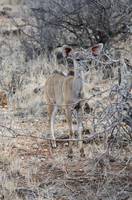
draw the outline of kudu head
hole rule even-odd
[[[73,67],[72,65],[70,66],[71,65],[68,66],[69,70],[73,70],[74,67],[74,69],[78,68],[78,70],[82,71],[86,70],[87,72],[87,63],[89,59],[93,59],[98,58],[98,57],[101,53],[103,48],[103,44],[101,43],[99,43],[88,49],[84,49],[82,48],[78,50],[75,50],[70,47],[71,46],[64,45],[62,49],[63,53],[62,51],[64,58],[66,58],[68,60],[72,60],[73,62]]]

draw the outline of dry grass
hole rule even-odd
[[[38,103],[42,98],[41,93],[34,94],[33,89],[40,86],[43,81],[42,75],[41,73],[38,80],[39,84],[37,85],[36,79],[33,75],[27,86],[26,85],[22,87],[22,93],[18,89],[17,94],[20,98],[19,101],[19,105],[21,109],[21,115],[19,110],[15,110],[15,114],[10,110],[5,110],[1,109],[1,123],[6,126],[0,129],[3,136],[10,136],[8,137],[0,137],[0,189],[0,199],[19,199],[36,200],[44,199],[49,200],[53,199],[57,200],[76,199],[80,200],[85,199],[91,200],[91,198],[95,200],[111,200],[115,199],[122,200],[128,199],[131,200],[131,183],[132,179],[131,174],[132,166],[130,161],[131,155],[131,146],[129,145],[129,149],[115,149],[109,157],[105,157],[105,149],[102,141],[96,140],[88,144],[84,145],[86,156],[84,159],[80,159],[78,147],[76,143],[74,145],[74,158],[71,160],[67,158],[68,142],[58,143],[57,149],[51,149],[50,143],[39,138],[49,136],[49,129],[47,121],[47,115],[40,116],[42,114],[35,115],[36,111],[30,112],[30,107],[35,107],[34,102]],[[59,115],[57,117],[56,128],[57,136],[61,135],[66,136],[68,131],[64,122],[63,116]],[[90,105],[94,106],[96,101],[103,100],[104,106],[108,104],[108,94],[104,94],[91,100]],[[92,116],[88,114],[84,122],[85,128],[92,130]],[[105,89],[107,85],[109,89],[108,81],[104,86],[103,82],[97,87],[101,89],[103,85]],[[14,138],[9,138],[16,133],[21,136]],[[43,105],[40,105],[38,109],[42,109]],[[10,126],[11,131],[5,128]],[[12,130],[16,131],[13,134],[11,130]],[[36,138],[30,137],[31,136],[36,136]]]
[[[56,150],[51,151],[50,146],[47,144],[48,143],[38,139],[37,141],[32,139],[24,138],[19,137],[11,142],[13,143],[7,147],[9,154],[5,150],[1,151],[3,156],[0,160],[0,169],[1,173],[0,177],[1,181],[0,188],[1,186],[1,196],[4,196],[4,199],[10,199],[12,196],[12,199],[52,199],[90,199],[130,199],[131,195],[131,165],[126,165],[126,162],[123,158],[123,153],[122,156],[122,161],[119,159],[111,162],[105,159],[105,163],[97,163],[95,158],[102,154],[103,150],[101,146],[94,145],[85,145],[86,157],[85,159],[80,159],[76,145],[74,145],[75,156],[72,161],[67,158],[67,147],[63,144],[59,144]],[[92,152],[92,157],[89,156],[90,148],[94,148]]]
[[[20,54],[20,46],[19,41],[16,40],[14,44],[11,39],[9,44],[14,46],[14,51],[11,56],[6,55],[3,60],[0,70],[0,89],[4,90],[8,96],[9,105],[8,110],[0,108],[0,199],[10,200],[11,199],[18,200],[22,199],[31,200],[75,200],[73,199],[82,200],[132,200],[132,177],[131,152],[132,148],[130,143],[126,148],[120,149],[117,145],[111,153],[109,158],[105,154],[104,142],[98,138],[90,143],[84,144],[86,155],[85,159],[80,159],[78,147],[75,141],[74,146],[74,156],[73,160],[68,159],[67,156],[68,143],[66,142],[58,143],[57,149],[51,149],[50,142],[40,139],[50,136],[44,97],[44,84],[47,77],[54,70],[59,68],[52,63],[49,63],[46,58],[40,57],[25,64],[23,51]],[[92,95],[109,88],[114,84],[116,84],[117,80],[102,81],[99,75],[99,71],[93,71],[90,77],[92,81],[85,85],[85,97],[88,98]],[[63,115],[58,115],[56,122],[56,136],[67,137],[68,133],[67,125],[64,121]],[[108,97],[108,92],[94,98],[89,101],[90,106],[93,108],[98,105],[97,102],[102,102],[103,108],[107,107],[110,103]],[[84,127],[91,132],[94,132],[94,122],[92,113],[84,116]],[[16,78],[16,93],[13,95],[9,90],[9,84],[12,80],[12,75],[14,74]],[[97,106],[96,113],[98,115],[102,112],[102,107]],[[59,70],[64,71],[64,67],[60,66]],[[20,136],[15,137],[16,133]],[[4,48],[3,50],[2,55],[4,55]],[[85,136],[88,137],[87,132]]]

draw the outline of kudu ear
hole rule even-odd
[[[91,49],[91,51],[93,56],[97,56],[100,55],[101,52],[103,48],[103,44],[102,43],[98,43],[100,44],[94,45]]]
[[[69,46],[64,45],[63,48],[63,55],[66,59],[68,57],[72,50],[73,49]]]

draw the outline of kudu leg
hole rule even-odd
[[[69,129],[69,133],[70,131],[69,135],[69,139],[73,139],[73,134],[74,136],[72,128],[72,112],[70,108],[68,107],[66,107],[65,112],[66,112],[66,116]],[[68,157],[72,158],[73,154],[73,148],[72,150],[73,141],[69,141],[69,148]]]
[[[51,123],[51,132],[53,141],[52,142],[52,147],[56,148],[56,144],[54,132],[55,116],[58,110],[58,106],[56,104],[54,107],[53,105],[53,110],[51,116],[50,125]]]
[[[81,106],[78,110],[77,108],[77,125],[79,137],[79,142],[80,156],[83,157],[85,156],[83,145],[83,138],[82,133],[83,129],[82,118],[82,109]]]
[[[48,107],[47,112],[48,110],[48,117],[49,123],[49,127],[51,127],[51,118],[54,107],[55,106],[51,104],[51,106],[49,103]]]

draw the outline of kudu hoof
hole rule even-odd
[[[71,149],[69,149],[68,154],[68,158],[72,159],[73,157],[73,150]]]
[[[73,158],[73,154],[68,154],[68,158],[71,159]]]
[[[52,141],[51,144],[52,148],[56,148],[57,146],[55,141]]]
[[[80,157],[84,158],[85,156],[84,149],[80,149]]]

